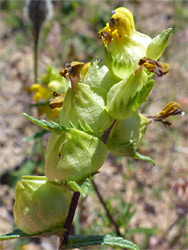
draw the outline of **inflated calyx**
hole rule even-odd
[[[48,181],[46,177],[28,176],[24,176],[21,181],[18,182],[16,186],[15,201],[13,211],[15,220],[20,230],[28,234],[35,234],[48,232],[53,231],[58,233],[58,228],[62,232],[63,225],[68,214],[70,204],[72,196],[70,191],[63,187]]]
[[[86,178],[95,174],[103,164],[107,156],[107,148],[101,140],[96,137],[82,131],[73,128],[67,133],[63,132],[59,135],[52,133],[52,134],[49,140],[47,152],[47,156],[44,170],[45,174],[50,181],[64,182],[72,180],[78,182],[83,180]]]

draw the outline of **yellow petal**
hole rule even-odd
[[[86,62],[88,63],[84,64],[83,69],[82,67],[80,76],[82,81],[84,80],[84,78],[88,71],[89,65],[90,67],[91,62]]]
[[[128,9],[123,7],[120,7],[116,9],[115,10],[116,13],[121,13],[125,15],[129,20],[131,28],[131,29],[135,29],[134,20],[132,12]]]
[[[112,30],[112,32],[116,30],[117,30],[117,31],[119,35],[119,37],[123,37],[125,35],[130,36],[131,29],[131,25],[129,20],[127,16],[120,12],[116,13],[112,16],[112,17],[109,22],[111,30]]]
[[[40,101],[38,100],[42,99],[48,100],[50,98],[51,94],[51,93],[48,88],[45,87],[39,84],[34,84],[30,86],[30,90],[31,92],[35,92],[35,96],[34,94],[33,99],[36,101]]]

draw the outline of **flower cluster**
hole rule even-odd
[[[55,99],[50,101],[50,107],[59,109],[57,123],[53,122],[40,121],[32,117],[28,119],[52,132],[48,143],[47,154],[44,169],[45,177],[40,178],[36,177],[24,177],[22,181],[17,184],[16,193],[16,199],[14,207],[14,215],[19,228],[28,233],[36,233],[50,231],[58,228],[63,225],[68,212],[72,190],[69,184],[81,185],[86,178],[90,178],[97,173],[107,157],[107,151],[115,154],[153,162],[150,158],[139,154],[138,149],[148,125],[155,121],[159,121],[166,125],[170,125],[165,119],[172,115],[182,115],[182,110],[177,103],[168,103],[159,114],[151,116],[142,115],[138,111],[140,107],[146,100],[151,90],[154,86],[154,82],[151,78],[155,74],[160,77],[167,73],[170,68],[168,64],[157,61],[166,48],[171,29],[166,30],[160,35],[153,39],[135,30],[133,15],[128,9],[122,7],[115,10],[109,21],[103,29],[98,32],[104,51],[104,62],[102,66],[96,58],[91,63],[85,65],[80,62],[67,63],[60,73],[61,76],[52,74],[53,70],[49,67],[47,76],[41,78],[44,86],[37,84],[32,85],[31,90],[35,92],[34,99],[37,101],[41,99],[47,100],[52,96],[49,90],[53,90]],[[69,88],[64,78],[68,78],[70,83]]]

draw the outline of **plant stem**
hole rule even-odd
[[[36,30],[33,27],[33,32],[34,48],[34,82],[37,83],[38,81],[38,49],[39,39],[40,29]]]
[[[64,229],[66,230],[60,238],[59,241],[59,245],[58,250],[66,249],[66,246],[68,242],[68,238],[72,224],[75,212],[77,207],[80,194],[79,192],[74,192],[71,202],[68,215],[65,222]],[[96,184],[92,180],[93,185],[100,200],[104,207],[108,217],[114,226],[116,230],[117,235],[120,236],[121,236],[121,234],[118,227],[113,219],[113,218],[108,210],[104,201],[101,195],[100,194]],[[112,129],[116,121],[117,120],[114,120],[110,127],[104,132],[102,136],[102,140],[104,144],[106,143]]]
[[[68,238],[72,224],[72,223],[74,216],[78,203],[79,197],[80,197],[80,193],[78,192],[74,192],[73,195],[70,206],[68,215],[65,222],[64,229],[66,230],[63,234],[63,235],[59,240],[59,245],[58,250],[59,250],[63,249],[63,245],[67,245],[68,241]]]
[[[113,225],[116,231],[117,236],[122,236],[116,223],[113,218],[113,217],[109,211],[103,198],[99,191],[97,184],[93,181],[95,180],[92,180],[92,183],[97,195],[97,196],[99,199],[106,213],[108,218],[109,218],[110,221]]]

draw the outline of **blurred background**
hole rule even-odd
[[[187,118],[188,96],[188,6],[187,1],[180,0],[150,1],[137,0],[131,1],[106,0],[100,1],[93,0],[89,1],[52,1],[53,15],[50,15],[41,28],[38,47],[38,83],[47,70],[48,65],[55,67],[59,72],[65,63],[75,60],[86,62],[91,61],[94,56],[103,57],[102,48],[97,35],[97,31],[103,28],[111,16],[111,10],[123,6],[131,10],[134,15],[136,30],[153,37],[172,26],[173,31],[164,54],[160,60],[168,63],[172,66],[170,72],[162,78],[156,78],[156,84],[147,101],[141,108],[141,112],[150,115],[158,113],[169,102],[174,101],[178,102],[186,113],[184,117],[175,117],[171,119],[172,124],[169,128],[157,123],[149,126],[139,151],[155,160],[156,165],[153,167],[151,163],[110,155],[95,179],[99,191],[105,202],[105,207],[101,203],[95,189],[91,186],[88,197],[80,199],[79,205],[74,222],[74,230],[76,234],[110,234],[114,235],[119,234],[139,245],[141,249],[179,250],[188,249],[187,224],[188,196],[188,176],[187,163],[188,147],[187,143],[188,133],[188,123]],[[23,111],[36,117],[37,109],[32,98],[33,94],[29,91],[29,87],[34,83],[33,62],[33,35],[31,26],[26,15],[26,1],[14,0],[1,0],[1,17],[0,28],[1,32],[0,65],[2,73],[0,77],[0,103],[1,107],[0,122],[0,162],[1,184],[0,195],[1,199],[0,208],[0,233],[10,233],[15,227],[12,210],[13,206],[15,183],[24,175],[43,175],[45,151],[49,134],[39,138],[29,139],[27,137],[36,133],[40,129],[22,116]],[[0,243],[0,249],[13,250],[22,249],[26,250],[53,249],[57,248],[57,237],[50,238],[13,240]],[[115,225],[106,213],[106,208],[112,215]],[[88,249],[112,249],[104,247],[92,247]]]

